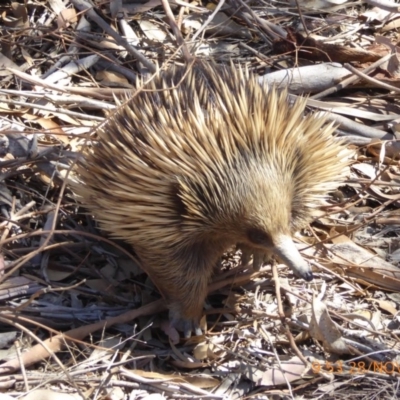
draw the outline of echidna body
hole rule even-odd
[[[97,129],[98,142],[79,164],[78,170],[82,183],[78,190],[83,202],[99,221],[102,229],[131,244],[139,257],[143,267],[168,301],[173,325],[184,327],[187,334],[193,327],[197,332],[208,283],[218,259],[228,247],[236,243],[242,243],[255,249],[273,253],[307,281],[312,279],[311,270],[294,245],[291,235],[309,222],[312,211],[326,194],[342,181],[345,168],[340,155],[342,146],[332,138],[333,128],[324,117],[311,114],[304,116],[305,100],[300,100],[291,105],[287,93],[261,86],[256,77],[246,71],[204,63],[189,67],[176,67],[156,77]]]

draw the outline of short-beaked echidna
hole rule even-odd
[[[193,328],[198,333],[198,323],[214,266],[225,250],[236,243],[242,243],[255,249],[272,253],[293,269],[296,275],[309,281],[313,278],[309,265],[302,257],[292,241],[292,234],[310,221],[312,211],[329,191],[334,190],[343,179],[345,165],[340,154],[343,147],[331,136],[334,129],[323,116],[312,114],[304,115],[305,99],[291,104],[286,91],[278,91],[260,84],[255,76],[244,70],[197,62],[194,66],[175,67],[157,76],[97,128],[98,142],[78,164],[81,183],[78,190],[84,204],[96,217],[102,229],[132,245],[144,268],[168,301],[172,325],[183,327],[187,335]]]

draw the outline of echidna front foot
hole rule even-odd
[[[169,314],[170,320],[170,326],[182,332],[185,339],[190,338],[193,332],[197,336],[203,335],[203,333],[200,327],[198,319],[186,318],[182,317],[179,312],[171,310]]]
[[[252,267],[254,271],[259,271],[263,265],[267,260],[271,258],[271,254],[265,250],[261,250],[254,248],[242,243],[240,243],[236,246],[241,250],[242,254],[241,259],[242,265],[248,265],[252,259]]]

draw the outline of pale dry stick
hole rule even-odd
[[[339,39],[343,39],[348,38],[354,35],[359,31],[365,29],[365,26],[362,24],[360,24],[354,28],[342,32],[338,34],[331,37],[319,37],[318,40],[322,43],[336,43]],[[326,29],[324,25],[321,29]]]
[[[399,4],[391,1],[385,0],[365,0],[365,2],[371,5],[393,13],[398,13],[400,12],[400,8]]]
[[[292,349],[303,363],[306,367],[309,363],[300,351],[297,346],[285,320],[286,318],[283,310],[281,294],[280,284],[278,272],[277,267],[275,262],[273,265],[273,276],[275,284],[275,292],[277,300],[278,309],[278,313],[281,319],[287,337],[289,342]]]
[[[300,19],[302,23],[302,25],[307,37],[309,36],[309,32],[306,24],[305,21],[301,8],[299,2],[299,0],[295,0],[298,13],[299,13]]]
[[[70,111],[57,107],[53,109],[50,107],[32,103],[28,103],[20,101],[2,99],[2,102],[7,104],[18,105],[34,109],[46,111],[58,115],[67,115],[78,118],[83,119],[101,122],[104,121],[104,117],[91,116],[93,115],[78,113],[79,112]]]
[[[52,228],[49,235],[47,236],[45,241],[40,245],[38,249],[30,253],[26,256],[21,258],[23,259],[15,265],[9,273],[4,275],[3,278],[4,279],[19,268],[23,264],[41,253],[44,247],[46,247],[53,236],[55,229],[57,218],[55,218],[53,222]],[[153,79],[157,72],[156,70],[143,85],[137,89],[131,98],[126,99],[126,101],[120,103],[116,109],[111,113],[107,117],[104,122],[101,123],[92,129],[92,133],[96,132],[108,119],[113,117],[118,111],[120,107],[124,107],[133,97],[139,95],[144,89],[145,85]],[[62,199],[68,180],[69,175],[75,166],[77,159],[71,164],[65,175],[64,180],[60,189],[59,196],[56,205],[55,211],[55,215],[58,215]],[[87,136],[82,147],[83,152],[88,145],[89,136]],[[131,254],[128,256],[136,262],[138,261],[134,258]],[[74,0],[74,2],[81,1],[79,0]],[[125,254],[129,252],[124,251]]]
[[[397,32],[398,29],[400,24],[399,23],[399,19],[397,18],[395,18],[386,23],[383,24],[382,28],[379,29],[381,35],[383,35],[387,32]]]
[[[24,214],[27,211],[35,205],[36,203],[35,201],[31,201],[14,214],[12,211],[11,215],[11,219],[7,221],[4,227],[4,230],[0,240],[0,252],[1,252],[5,238],[7,237],[13,225],[17,225],[14,223],[17,222],[18,218],[21,219],[26,218]],[[3,225],[1,224],[0,224],[1,227]],[[14,210],[14,205],[13,208]]]
[[[64,41],[67,39],[72,42],[73,40],[86,42],[88,45],[95,44],[95,47],[83,47],[83,49],[87,49],[92,52],[94,48],[100,46],[99,40],[99,36],[101,36],[101,48],[105,50],[118,51],[125,50],[122,46],[117,45],[114,39],[110,38],[106,34],[102,35],[98,33],[78,31],[68,37],[64,31],[62,34],[57,35],[57,32],[54,33],[54,36],[59,39]],[[134,32],[132,28],[125,19],[119,19],[118,21],[120,29],[120,34],[128,40],[131,46],[138,46],[141,40],[132,32]],[[101,60],[116,64],[117,64],[124,69],[128,69],[120,64],[121,60],[110,53],[105,53],[97,52],[101,56]],[[135,82],[137,76],[131,68],[130,78],[131,76]]]
[[[190,53],[188,49],[176,22],[168,1],[169,0],[161,0],[163,7],[169,22],[169,24],[174,34],[175,38],[176,41],[182,52],[184,58],[187,63],[190,63],[194,61],[194,58]]]
[[[66,292],[66,291],[75,289],[82,285],[86,282],[86,278],[81,281],[75,284],[63,287],[53,288],[43,288],[38,290],[30,296],[30,298],[21,304],[17,306],[13,307],[8,307],[6,308],[10,311],[17,312],[21,311],[30,304],[37,298],[41,295],[43,294],[61,292]],[[42,283],[41,279],[38,283]]]
[[[46,265],[48,260],[47,255],[50,253],[46,252],[42,252],[36,256],[32,260],[33,264],[39,264],[41,269],[42,274],[47,282],[51,281],[50,280],[47,275]],[[43,226],[43,230],[50,230],[54,223],[55,219],[57,224],[58,216],[58,210],[52,210],[46,214],[46,219]],[[39,243],[39,247],[46,241],[47,237],[46,235],[41,235]],[[45,199],[47,195],[47,191],[45,197]],[[47,184],[47,189],[49,186]]]
[[[318,99],[322,98],[339,91],[351,84],[359,80],[359,77],[354,75],[344,79],[343,81],[336,85],[312,96],[310,96],[310,99]],[[367,74],[373,71],[382,64],[390,59],[392,57],[391,53],[386,55],[379,60],[375,62],[368,67],[363,70],[363,74]]]
[[[126,323],[131,321],[138,317],[150,315],[163,311],[167,309],[165,301],[161,299],[141,307],[138,309],[129,311],[116,317],[111,317],[105,320],[70,330],[64,333],[60,333],[44,341],[42,346],[40,343],[32,347],[29,351],[22,354],[22,361],[25,366],[31,365],[65,348],[67,341],[78,341],[98,330],[108,328],[119,323]],[[241,276],[230,278],[223,283],[219,282],[209,285],[208,290],[210,292],[227,285],[236,284],[242,284],[260,275],[260,271],[255,273],[248,273]],[[19,366],[19,361],[13,358],[0,366],[0,373],[8,372],[17,370]],[[11,319],[22,321],[29,320],[23,317],[19,316]],[[47,328],[49,331],[56,332],[54,330]],[[41,324],[35,323],[38,327]]]
[[[13,215],[13,217],[23,218],[25,216],[24,214],[36,204],[36,201],[32,200],[24,206]]]
[[[63,241],[65,242],[61,242],[53,243],[47,246],[43,249],[43,252],[56,249],[57,248],[70,246],[71,247],[78,246],[79,248],[83,246],[84,246],[84,244],[71,241]],[[28,251],[32,251],[37,248],[32,246],[32,247],[13,249],[13,252],[16,254],[27,253]],[[37,215],[34,213],[32,213],[32,215]],[[27,217],[29,218],[29,213]]]
[[[388,140],[393,140],[394,135],[382,130],[364,125],[350,119],[334,113],[329,113],[327,119],[335,123],[336,127],[346,132],[349,132],[353,134],[358,135],[362,137],[373,139]]]
[[[342,138],[344,144],[349,145],[355,146],[359,148],[365,147],[371,144],[371,140],[368,138],[364,138],[360,136],[351,134],[351,132],[348,132],[340,129],[336,129],[335,133],[336,132],[337,136]]]
[[[311,265],[313,265],[317,267],[317,268],[326,272],[328,272],[343,282],[344,282],[351,287],[357,292],[360,294],[364,294],[362,291],[349,281],[342,276],[337,273],[326,267],[314,260],[310,260]],[[348,261],[344,259],[342,259],[345,261]],[[339,236],[341,235],[336,235]]]
[[[55,64],[51,66],[46,72],[42,74],[41,78],[44,79],[51,74],[56,71],[75,57],[79,50],[78,45],[77,47],[77,42],[72,42],[69,46],[67,51],[65,55],[55,62]],[[75,28],[75,31],[81,32],[86,29],[87,30],[90,25],[88,21],[84,18],[81,18]]]
[[[61,86],[53,84],[46,83],[44,80],[38,77],[30,75],[26,73],[16,69],[12,68],[7,68],[5,69],[9,71],[13,74],[21,79],[30,83],[34,85],[39,85],[46,88],[59,91],[63,93],[68,93],[68,88]]]
[[[32,320],[20,315],[16,317],[13,316],[9,318],[9,321],[14,322],[20,322],[26,324],[24,325],[29,324],[35,326],[35,328],[39,328],[44,330],[52,334],[57,335],[61,333],[54,329],[44,325],[36,320]],[[84,345],[94,350],[99,350],[105,352],[114,352],[113,349],[106,348],[102,346],[94,344],[93,342],[89,343],[78,339],[71,339],[71,341],[79,345]],[[143,356],[132,357],[129,361],[140,360],[142,359],[155,358],[155,355],[145,355]],[[71,376],[77,375],[81,371],[76,371],[74,372],[70,372]],[[125,361],[119,361],[116,365],[124,365]],[[3,307],[1,311],[8,311],[7,307]],[[87,363],[87,360],[82,362],[77,365],[81,365]],[[99,367],[94,367],[90,370],[97,370]],[[90,369],[85,368],[85,372]],[[34,362],[41,361],[38,359]],[[51,338],[47,340],[51,342]],[[0,364],[0,369],[2,366]],[[30,350],[26,351],[29,352]]]
[[[0,251],[2,250],[3,244],[4,239],[8,236],[12,226],[12,223],[8,223],[3,232],[0,241]],[[13,213],[15,209],[16,198],[14,195],[12,199],[11,210],[11,221],[12,219]]]
[[[94,54],[74,61],[72,61],[66,65],[60,68],[44,79],[46,82],[55,83],[61,80],[76,74],[82,71],[86,71],[91,67],[99,62],[101,56]]]
[[[5,239],[2,244],[6,244],[6,243],[20,239],[46,234],[56,233],[65,234],[73,234],[82,236],[86,236],[92,238],[96,240],[103,241],[113,246],[126,255],[132,260],[136,263],[140,265],[138,261],[133,255],[123,248],[114,242],[104,237],[99,236],[88,232],[69,230],[53,230],[48,231],[38,231],[26,233],[14,236],[10,238]],[[49,245],[46,243],[31,253],[24,257],[22,261],[18,261],[10,267],[11,269],[8,273],[4,274],[0,279],[0,281],[4,281],[16,271],[19,267],[44,250]],[[52,238],[52,235],[49,235],[48,238]]]
[[[259,326],[259,331],[264,338],[264,340],[268,343],[270,343],[272,351],[273,352],[280,371],[285,381],[290,394],[292,398],[293,399],[294,399],[291,385],[286,375],[285,370],[282,365],[279,356],[273,343],[268,332],[266,331],[262,325]]]
[[[112,356],[111,360],[108,363],[105,370],[102,375],[100,380],[95,390],[93,395],[93,399],[96,400],[100,397],[102,397],[101,394],[102,390],[107,388],[113,376],[117,373],[119,368],[114,368],[116,367],[114,363],[116,358],[120,352],[117,348]]]
[[[108,368],[103,365],[95,365],[91,367],[87,367],[86,364],[92,365],[96,361],[101,361],[101,357],[104,357],[104,355],[100,355],[99,357],[89,358],[81,362],[77,362],[74,366],[75,370],[70,370],[70,376],[78,376],[83,373],[87,373],[97,371],[100,369]],[[150,360],[156,358],[156,354],[148,354],[143,356],[131,357],[128,359],[119,361],[114,363],[114,366],[117,367],[122,366],[129,362],[130,363],[140,360]],[[77,341],[77,343],[85,345],[93,349],[99,350],[104,353],[113,351],[113,349],[106,348],[96,345],[91,344],[93,343],[81,342]],[[147,342],[142,343],[146,346]],[[125,339],[126,341],[130,339]]]
[[[54,353],[47,344],[52,344],[50,339],[43,341],[27,328],[17,322],[12,321],[12,319],[7,318],[0,315],[0,321],[8,325],[11,325],[20,330],[30,337],[35,341],[40,343],[32,347],[28,352],[25,352],[19,355],[22,357],[11,360],[14,368],[8,366],[8,361],[0,366],[1,373],[9,373],[18,369],[18,365],[20,368],[24,368],[30,365],[25,363],[26,355],[31,353],[32,349],[36,347],[44,348],[57,364],[64,373],[69,380],[70,384],[74,387],[83,398],[85,398],[78,387],[61,361]],[[32,363],[38,362],[37,360]]]
[[[3,94],[22,96],[27,98],[31,98],[40,100],[44,100],[49,102],[53,102],[57,104],[68,105],[72,104],[79,108],[90,107],[91,109],[110,110],[114,109],[116,107],[114,104],[108,103],[89,98],[87,96],[77,95],[61,96],[46,92],[41,93],[29,91],[24,91],[5,89],[0,89],[0,93],[5,93]]]
[[[351,72],[357,75],[358,77],[371,83],[378,87],[392,91],[396,93],[400,93],[400,88],[395,87],[391,85],[381,82],[378,80],[369,76],[353,67],[350,64],[346,63],[343,66]]]
[[[207,27],[215,17],[225,3],[225,0],[219,0],[219,1],[215,9],[214,10],[202,25],[192,37],[191,40],[193,43],[199,36]]]
[[[316,109],[336,113],[350,117],[358,118],[364,118],[376,122],[383,123],[390,122],[394,120],[400,119],[400,113],[396,114],[384,115],[368,111],[361,111],[359,114],[357,111],[357,106],[360,105],[369,104],[369,100],[366,96],[366,98],[353,101],[350,107],[348,107],[343,103],[330,102],[330,101],[325,102],[320,100],[316,100],[308,98],[307,101],[307,105]]]
[[[243,41],[239,42],[239,46],[251,52],[257,57],[265,63],[269,65],[273,65],[272,64],[271,60],[266,57],[266,54],[270,53],[270,51],[268,51],[264,53],[262,53],[254,49],[243,42],[241,42]]]
[[[117,19],[123,36],[126,37],[129,42],[132,46],[138,45],[140,44],[140,40],[138,36],[131,25],[128,23],[127,19],[123,18]],[[107,61],[111,63],[114,61],[114,63],[119,63],[117,59],[113,60],[109,59],[113,56],[108,55],[109,60]],[[137,77],[135,73],[131,76],[134,77],[133,82],[135,81]]]
[[[371,220],[385,208],[394,202],[399,200],[400,196],[393,199],[390,199],[379,206],[373,213],[366,217],[367,221],[353,227],[346,232],[348,235],[354,232],[360,228],[360,227],[368,225],[370,219]],[[326,271],[329,271],[335,276],[353,288],[353,290],[358,291],[363,294],[359,289],[346,280],[341,276],[335,273],[329,269],[322,266],[315,261],[309,261],[314,265]],[[320,240],[315,234],[314,238],[318,240],[318,244],[324,245],[325,242],[339,237],[343,235],[342,233],[338,233],[333,236],[326,239]],[[350,208],[354,206],[358,203],[366,199],[367,195],[341,208],[342,212],[343,211]],[[310,245],[302,249],[306,250],[315,246],[316,245]],[[311,231],[314,235],[313,229],[312,229],[310,225]],[[371,181],[366,182],[371,184]],[[327,213],[323,215],[328,215]]]
[[[151,327],[151,324],[147,324],[138,332],[133,334],[124,340],[121,344],[125,342],[130,341],[130,345],[128,349],[124,351],[119,362],[122,363],[126,362],[128,359],[132,359],[133,362],[137,359],[131,355],[139,342],[145,345],[146,344],[141,338],[143,335],[144,331],[145,331]],[[155,355],[151,355],[154,357],[155,359]],[[136,327],[133,328],[136,329]]]
[[[375,325],[373,321],[369,320],[366,316],[355,313],[350,313],[348,314],[341,314],[346,320],[347,322],[353,320],[357,320],[361,319],[362,320],[369,325],[371,330],[375,332],[375,334],[379,334],[378,328]],[[350,329],[341,328],[342,333],[343,332],[352,332],[352,330]],[[366,300],[368,300],[379,301],[373,298],[370,298]],[[364,332],[360,333],[363,337],[364,333]],[[357,328],[361,326],[356,324]],[[321,302],[322,298],[318,300]]]
[[[7,68],[7,70],[11,72],[18,77],[23,80],[31,84],[36,86],[40,86],[44,88],[57,91],[63,93],[72,93],[80,95],[89,96],[102,100],[110,100],[113,96],[118,95],[123,95],[132,91],[125,89],[118,89],[114,88],[112,89],[92,87],[90,88],[65,87],[59,85],[46,83],[43,79],[33,76],[13,68]]]
[[[154,74],[157,70],[156,66],[147,59],[144,55],[129,44],[129,42],[110,27],[109,24],[98,15],[91,4],[87,1],[83,0],[71,0],[71,2],[78,10],[86,13],[86,15],[109,35],[114,38],[118,44],[124,47],[128,52],[131,55],[149,69]]]
[[[178,5],[182,7],[186,7],[192,10],[193,11],[201,12],[205,9],[203,7],[194,5],[193,3],[179,0],[172,0],[171,3],[174,4]]]
[[[50,232],[50,233],[39,247],[38,249],[21,258],[17,264],[12,268],[11,273],[17,270],[23,265],[30,260],[41,253],[45,247],[49,244],[49,242],[53,236],[56,226],[57,218],[54,218]],[[64,192],[66,187],[67,181],[69,174],[73,167],[72,163],[71,166],[67,171],[65,179],[60,188],[59,196],[56,203],[55,208],[55,214],[58,215],[60,208]],[[9,273],[5,274],[0,278],[0,282],[2,282],[10,275],[10,271]]]
[[[25,387],[25,391],[28,392],[30,390],[27,376],[25,367],[22,362],[21,355],[21,349],[19,340],[14,341],[14,345],[16,349],[17,357],[20,363],[21,368],[21,372],[23,377]]]
[[[393,337],[391,333],[380,332],[370,328],[362,324],[353,319],[361,318],[359,314],[350,314],[350,316],[355,318],[348,318],[343,313],[337,312],[333,309],[329,309],[329,313],[335,317],[350,325],[351,324],[358,328],[362,331],[361,336],[367,332],[375,336],[380,336],[389,339]],[[303,322],[297,319],[292,319],[287,322],[292,326],[303,329],[309,329],[309,324]],[[368,322],[369,326],[372,323],[364,316],[362,319]],[[341,332],[347,332],[348,330],[344,328],[340,327]],[[365,295],[365,292],[358,291],[362,294]]]
[[[41,342],[38,338],[39,343],[33,346],[28,352],[22,353],[22,362],[26,367],[31,365],[50,356],[54,356],[56,362],[60,365],[61,363],[54,353],[58,352],[65,348],[68,341],[78,341],[91,334],[99,330],[110,327],[119,323],[127,323],[138,317],[150,315],[166,310],[166,302],[160,299],[135,310],[131,310],[119,316],[110,318],[91,324],[70,330],[64,333],[60,333]],[[12,359],[0,365],[0,374],[15,371],[19,369],[19,363],[18,359]],[[4,318],[0,314],[0,321],[9,324],[11,320]],[[25,331],[28,330],[19,323],[17,327]],[[18,320],[24,318],[17,317]],[[29,335],[32,335],[29,330]]]
[[[253,11],[251,7],[247,5],[243,0],[237,0],[249,13],[266,34],[269,35],[269,41],[279,39],[283,39],[287,37],[287,32],[281,27],[268,21],[261,18]],[[242,13],[245,14],[247,13]]]
[[[131,378],[133,380],[142,384],[154,385],[155,384],[165,384],[172,381],[172,379],[168,378],[156,379],[152,378],[148,378],[135,374],[131,371],[121,366],[120,371],[123,376]],[[181,385],[189,391],[198,394],[196,395],[207,396],[208,397],[202,397],[200,398],[204,399],[209,397],[208,396],[212,396],[211,398],[219,399],[223,399],[223,396],[214,396],[210,393],[196,386],[192,385],[188,383],[182,382]],[[166,390],[168,388],[163,388]],[[171,391],[171,389],[168,390]]]
[[[272,267],[273,277],[273,278],[275,282],[275,292],[277,301],[278,313],[279,317],[283,320],[285,317],[284,311],[283,310],[281,294],[280,289],[280,285],[278,272],[276,263],[273,263]]]
[[[391,349],[383,349],[381,350],[371,351],[366,354],[361,354],[357,357],[351,358],[353,359],[346,360],[345,364],[350,364],[355,362],[366,357],[372,362],[376,362],[376,359],[370,358],[370,356],[376,355],[380,355],[386,353],[390,353],[394,351]],[[398,362],[396,362],[397,368],[399,368],[399,366]],[[375,334],[379,335],[379,331]],[[390,364],[393,361],[389,361]],[[359,313],[358,316],[360,315]],[[395,363],[394,361],[393,364]]]
[[[183,19],[184,14],[185,10],[186,7],[182,7],[182,5],[179,10],[179,11],[176,23],[177,23],[178,29],[181,30]]]
[[[387,225],[385,226],[392,225],[399,225],[399,219],[397,215],[396,217],[388,218],[380,217],[375,219],[376,224],[379,225]]]
[[[137,82],[138,78],[138,74],[134,72],[134,70],[129,69],[126,67],[120,64],[118,58],[115,57],[115,60],[112,55],[108,55],[109,60],[107,59],[102,58],[97,65],[100,68],[104,70],[108,70],[112,72],[116,72],[118,74],[125,77],[128,81],[128,85],[129,83],[130,82]],[[134,89],[135,85],[132,85],[132,90]]]

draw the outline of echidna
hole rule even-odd
[[[194,66],[175,67],[157,76],[97,129],[98,143],[79,163],[78,170],[82,183],[78,192],[87,208],[95,215],[102,229],[132,245],[145,270],[168,301],[171,323],[188,334],[194,329],[197,334],[208,283],[219,257],[233,244],[242,243],[254,249],[273,253],[293,270],[296,275],[308,281],[313,279],[311,270],[294,245],[291,235],[310,221],[312,211],[326,194],[342,181],[345,168],[340,155],[343,146],[331,137],[334,129],[325,117],[312,114],[304,116],[305,100],[300,100],[291,105],[286,91],[280,92],[261,85],[255,76],[244,70],[197,62]]]

